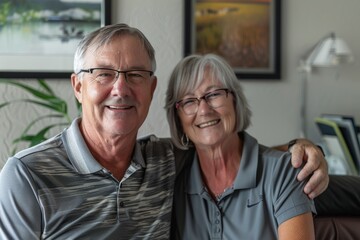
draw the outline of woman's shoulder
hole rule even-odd
[[[278,160],[283,161],[288,161],[290,158],[291,160],[291,153],[286,151],[286,152],[278,150],[274,148],[269,147],[264,145],[259,144],[259,152],[263,159],[270,160],[268,161],[273,161],[278,164]]]
[[[281,184],[285,184],[285,182],[292,182],[294,178],[295,180],[297,175],[301,168],[293,168],[291,161],[291,153],[277,150],[266,146],[260,145],[259,148],[259,156],[260,166],[262,166],[262,171],[264,176],[269,180],[271,179],[272,182]]]

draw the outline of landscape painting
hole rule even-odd
[[[109,1],[101,0],[4,0],[0,0],[0,77],[25,78],[60,78],[64,77],[69,78],[73,67],[73,57],[77,44],[86,34],[99,27],[108,24],[110,20],[110,16]]]
[[[262,79],[266,78],[273,79],[280,77],[280,0],[235,0],[231,1],[201,0],[186,0],[185,15],[185,55],[193,53],[214,53],[220,55],[226,59],[233,68],[239,78],[246,79],[248,78],[253,79],[257,78]]]

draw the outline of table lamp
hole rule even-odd
[[[301,95],[301,110],[300,114],[301,118],[300,135],[302,137],[306,137],[306,109],[307,87],[307,80],[312,71],[312,67],[336,67],[341,64],[348,63],[353,61],[353,56],[349,48],[344,40],[335,36],[335,33],[331,33],[331,34],[325,37],[318,42],[305,57],[300,60],[299,69],[303,75],[301,79],[302,80]]]

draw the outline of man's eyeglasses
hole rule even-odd
[[[89,69],[81,69],[77,74],[84,72],[92,74],[96,82],[102,85],[107,86],[114,84],[115,82],[118,78],[121,73],[123,73],[125,77],[126,82],[133,85],[140,84],[147,80],[148,79],[153,75],[153,71],[147,70],[130,70],[122,71],[106,68],[91,68]]]
[[[176,108],[177,109],[181,108],[183,112],[188,115],[193,115],[197,113],[199,105],[201,101],[202,100],[206,100],[205,101],[210,107],[215,109],[224,105],[229,93],[233,92],[228,89],[223,88],[225,89],[218,89],[207,93],[201,97],[197,98],[186,98],[178,101],[175,106]]]

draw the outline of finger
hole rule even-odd
[[[321,153],[316,148],[312,148],[313,152],[309,149],[308,148],[308,153],[305,155],[309,157],[308,158],[303,168],[298,175],[298,180],[301,181],[305,179],[314,172],[319,170],[325,172],[323,171],[327,172],[327,170],[326,161]]]
[[[303,181],[304,180],[310,176],[312,175],[312,179],[314,176],[316,171],[322,171],[318,169],[320,165],[319,163],[318,165],[316,161],[307,161],[304,166],[300,171],[297,176],[297,178],[299,181]]]
[[[303,148],[298,145],[294,145],[292,148],[291,152],[292,154],[291,161],[292,165],[294,168],[298,168],[303,164],[304,158],[304,152]]]
[[[325,191],[326,190],[328,186],[329,180],[325,181],[321,181],[321,184],[317,185],[318,186],[313,189],[309,190],[309,194],[308,192],[307,194],[310,199],[314,199],[315,198]],[[304,192],[306,187],[305,185]],[[328,180],[328,177],[327,178]]]
[[[322,193],[324,191],[320,188],[320,184],[319,186],[308,194],[307,195],[309,199],[314,199]]]
[[[326,171],[325,172],[321,170],[316,170],[318,171],[315,171],[313,175],[312,175],[307,183],[304,188],[304,192],[312,199],[316,197],[322,193],[324,191],[325,191],[328,186],[329,182],[329,177]]]

